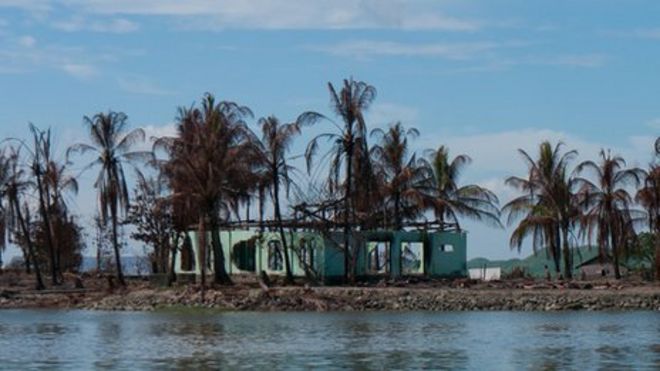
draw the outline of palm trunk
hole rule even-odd
[[[556,225],[554,229],[554,235],[552,238],[553,242],[551,243],[552,255],[555,267],[555,271],[558,275],[561,271],[561,235],[559,225]]]
[[[286,279],[286,283],[289,284],[293,283],[293,276],[291,271],[291,267],[289,253],[285,234],[283,224],[281,213],[279,198],[279,177],[276,170],[275,172],[275,181],[273,185],[273,196],[276,220],[277,220],[284,255],[285,265]]]
[[[14,203],[15,212],[22,229],[25,238],[29,253],[30,257],[29,257],[33,264],[36,278],[36,290],[42,290],[45,288],[39,266],[34,249],[31,238],[29,229],[24,218],[23,217],[18,200],[14,199],[13,203]]]
[[[660,233],[656,232],[655,239],[655,268],[656,278],[659,282],[660,280]]]
[[[395,215],[395,228],[397,231],[402,229],[402,219],[400,214],[401,212],[400,207],[401,199],[400,192],[396,192],[395,197],[395,211],[394,209]]]
[[[621,279],[620,267],[619,256],[619,250],[616,236],[614,232],[612,230],[611,239],[612,253],[613,257],[613,261],[615,276],[616,280]]]
[[[262,186],[260,186],[259,189],[259,206],[258,204],[259,212],[259,229],[261,233],[263,233],[265,228],[264,225],[264,212],[265,194],[264,190]]]
[[[568,232],[568,226],[562,226],[563,244],[563,250],[564,270],[564,274],[566,279],[572,279],[572,269],[570,251]]]
[[[206,285],[206,260],[207,262],[206,253],[207,248],[206,223],[205,216],[200,215],[199,219],[198,232],[198,259],[200,267],[200,280],[202,295],[202,300],[204,296],[204,292]]]
[[[347,162],[346,173],[345,196],[344,205],[344,261],[344,278],[346,282],[354,282],[355,277],[353,277],[350,257],[351,253],[350,242],[351,229],[350,220],[351,209],[352,187],[352,167],[353,149],[352,138],[348,146],[346,158]]]
[[[175,270],[176,268],[176,255],[180,237],[179,233],[176,233],[173,244],[172,245],[170,250],[171,252],[170,269],[169,276],[168,285],[172,286],[172,283],[176,282],[176,278],[177,279]]]
[[[213,252],[214,274],[214,283],[223,285],[227,285],[232,283],[231,279],[227,273],[225,266],[225,262],[224,255],[218,224],[216,218],[211,217],[211,236]]]
[[[22,249],[24,261],[25,269],[25,273],[28,275],[32,274],[31,273],[31,266],[30,264],[31,260],[29,252],[25,251],[25,249]]]
[[[119,247],[118,234],[118,223],[117,212],[114,207],[111,211],[112,223],[113,245],[117,275],[117,277],[119,284],[125,287],[126,285],[122,269],[120,251]]]
[[[52,286],[58,285],[57,274],[57,268],[55,252],[52,236],[52,231],[51,220],[44,197],[45,197],[45,192],[40,171],[36,171],[37,188],[39,203],[39,209],[45,229],[47,250],[48,249],[49,256]]]

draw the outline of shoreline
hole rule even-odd
[[[660,311],[660,286],[650,284],[638,286],[577,286],[573,283],[573,288],[536,283],[531,285],[510,287],[506,284],[494,285],[479,284],[472,287],[390,287],[321,286],[317,287],[274,287],[267,290],[247,285],[240,285],[207,289],[203,296],[198,286],[176,286],[172,288],[154,288],[145,283],[130,283],[128,288],[110,292],[101,289],[73,290],[60,289],[55,292],[35,292],[31,290],[11,290],[0,287],[0,309],[77,309],[119,311],[148,311],[202,309],[225,311],[287,312],[292,311],[311,312],[440,311],[535,311],[544,312],[567,311]]]

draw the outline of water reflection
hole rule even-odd
[[[660,313],[554,313],[325,313],[192,313],[188,314],[6,311],[0,314],[0,368],[143,369],[296,369],[581,369],[660,368]]]

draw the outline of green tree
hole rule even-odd
[[[559,143],[553,147],[550,142],[544,141],[539,146],[539,156],[535,161],[528,153],[521,149],[519,151],[528,168],[528,174],[526,178],[513,176],[506,179],[506,183],[523,194],[505,205],[503,211],[508,214],[508,225],[519,222],[512,234],[510,242],[512,246],[520,247],[524,239],[531,236],[535,251],[540,245],[545,245],[555,263],[555,268],[558,273],[560,269],[560,260],[563,255],[564,271],[565,277],[572,278],[572,266],[570,252],[570,235],[579,217],[579,211],[576,198],[572,190],[572,180],[569,176],[567,168],[570,163],[577,155],[577,151],[562,152],[563,143]]]
[[[619,259],[626,244],[626,236],[634,233],[635,210],[632,209],[633,198],[627,190],[630,186],[638,188],[644,175],[640,168],[627,169],[625,160],[619,156],[612,156],[610,151],[601,150],[599,163],[589,160],[579,164],[575,170],[576,173],[581,175],[586,172],[591,172],[594,177],[594,181],[582,176],[574,179],[575,185],[579,190],[577,195],[581,207],[585,210],[582,220],[584,226],[583,230],[590,240],[595,233],[601,256],[606,257],[607,252],[611,251],[614,261],[615,278],[621,279]]]
[[[427,194],[427,203],[441,225],[452,223],[460,228],[459,217],[465,217],[497,227],[501,227],[499,205],[499,200],[493,192],[481,186],[473,184],[460,186],[459,177],[463,170],[472,160],[466,155],[458,155],[454,159],[450,159],[448,147],[440,146],[436,151],[429,151],[427,166],[430,170],[431,176],[431,186]]]

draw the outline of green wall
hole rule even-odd
[[[371,231],[359,232],[351,240],[351,244],[359,246],[356,257],[357,263],[357,276],[367,276],[375,273],[368,267],[378,243],[389,243],[389,266],[380,273],[395,278],[404,275],[426,275],[434,277],[467,276],[466,257],[466,234],[462,232],[434,232],[428,233],[421,231]],[[225,268],[229,274],[252,274],[264,271],[270,275],[285,275],[283,254],[281,269],[274,269],[269,264],[269,244],[280,244],[280,234],[275,232],[260,233],[255,230],[234,230],[219,232],[225,259]],[[295,277],[305,277],[306,273],[301,258],[303,242],[313,253],[312,270],[317,273],[319,279],[326,280],[344,277],[344,255],[341,248],[344,238],[342,232],[332,232],[325,238],[318,233],[310,232],[287,232],[285,236],[290,254],[292,272]],[[178,273],[200,274],[199,254],[195,253],[195,269],[188,272],[180,270],[181,254],[177,254],[176,268]],[[189,232],[194,253],[198,251],[197,232]],[[254,271],[240,269],[239,260],[244,263],[254,261]],[[250,243],[254,244],[253,256],[246,252]],[[210,260],[207,272],[211,273],[213,264]],[[405,260],[401,254],[408,248]],[[233,248],[238,244],[243,244],[240,249]],[[211,238],[210,233],[207,240],[210,245]],[[452,246],[449,249],[442,246]],[[211,252],[210,246],[206,251]]]

